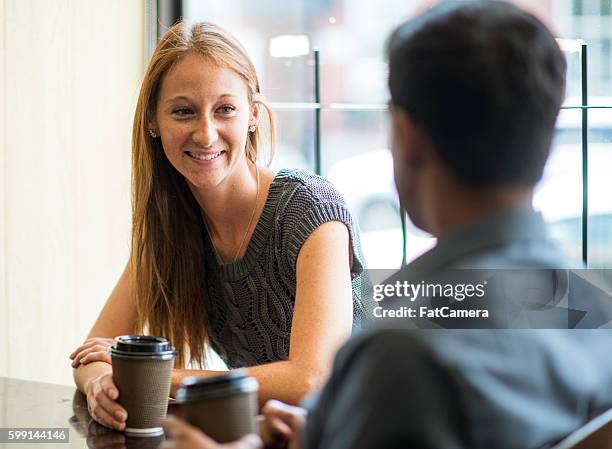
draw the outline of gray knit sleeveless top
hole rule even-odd
[[[213,348],[230,368],[252,366],[287,359],[289,354],[289,346],[296,288],[296,262],[302,245],[313,231],[322,224],[329,221],[339,221],[345,224],[349,231],[353,254],[351,271],[353,300],[353,328],[359,327],[365,311],[361,299],[361,284],[364,273],[364,261],[361,250],[357,225],[348,210],[344,199],[328,180],[303,170],[284,169],[279,171],[271,184],[264,208],[243,258],[234,263],[221,263],[209,237],[205,233],[206,275],[207,291],[205,295],[208,334]]]

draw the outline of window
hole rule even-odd
[[[360,224],[365,257],[370,268],[399,268],[404,249],[409,261],[435,244],[434,239],[408,224],[406,243],[402,248],[402,232],[387,140],[388,126],[385,108],[387,97],[384,41],[395,26],[434,2],[390,0],[375,2],[368,0],[285,0],[279,9],[278,2],[237,0],[218,2],[199,0],[183,0],[183,13],[187,19],[213,21],[231,31],[246,47],[258,70],[264,90],[279,118],[279,149],[275,166],[305,167],[315,169],[315,135],[320,132],[320,171],[340,188]],[[612,164],[612,97],[606,95],[612,92],[611,17],[612,0],[514,0],[538,16],[557,32],[568,59],[568,77],[567,98],[560,116],[549,165],[535,196],[534,205],[542,211],[555,236],[572,255],[581,258],[583,243],[587,243],[591,266],[612,268],[612,217],[612,205],[604,193],[612,190],[612,181],[606,170]],[[589,171],[588,184],[582,182],[583,127],[582,86],[582,42],[588,45],[588,154]],[[588,186],[589,216],[587,239],[582,239],[583,189]],[[320,49],[320,104],[315,101],[315,63],[312,51]],[[320,106],[319,128],[314,112]]]

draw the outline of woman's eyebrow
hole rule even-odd
[[[180,100],[191,101],[191,98],[188,97],[183,95],[179,95],[166,100],[166,103],[169,103]],[[235,98],[239,97],[239,95],[235,93],[230,92],[226,92],[219,95],[218,94],[218,98],[232,97]]]
[[[179,95],[166,100],[165,103],[171,103],[178,100],[183,100],[190,101],[190,98],[187,97],[182,95]]]

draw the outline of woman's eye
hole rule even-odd
[[[182,116],[184,116],[192,114],[193,112],[191,109],[187,108],[176,108],[178,109],[174,109],[172,113],[175,115]]]
[[[225,115],[229,115],[233,113],[235,110],[235,108],[233,106],[229,105],[225,105],[223,106],[222,106],[218,109],[221,113]]]

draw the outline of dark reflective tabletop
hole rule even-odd
[[[67,449],[71,448],[112,449],[156,449],[163,440],[164,436],[152,437],[128,437],[122,433],[104,427],[95,422],[88,413],[85,396],[72,387],[41,383],[0,377],[0,428],[69,428],[69,443],[50,442],[24,443],[18,442],[0,443],[0,448],[5,449],[30,448],[34,449],[53,448]]]

